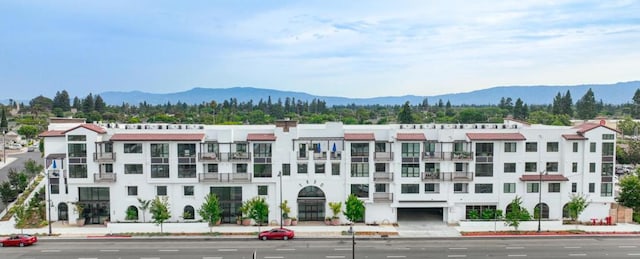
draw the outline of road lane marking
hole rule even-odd
[[[275,250],[279,251],[294,251],[297,249],[291,248],[279,248]]]
[[[449,255],[446,257],[451,258],[463,258],[467,256],[465,255]]]
[[[618,246],[618,248],[637,248],[637,246],[631,245],[627,245],[623,246]]]
[[[42,253],[50,253],[59,252],[62,250],[41,250]]]
[[[351,248],[334,248],[334,251],[351,251]]]
[[[563,248],[567,249],[578,249],[582,247],[579,246],[567,246]]]
[[[139,259],[161,259],[158,257],[142,257]]]
[[[180,250],[174,249],[164,249],[160,250],[157,251],[161,252],[177,252]]]
[[[631,254],[627,254],[630,256],[640,256],[640,253],[629,253]]]
[[[524,249],[524,247],[520,246],[516,246],[518,247],[504,247],[507,249]]]
[[[586,256],[586,254],[569,254],[569,256]]]
[[[395,248],[395,250],[411,250],[411,248],[405,247],[397,247],[399,248]]]
[[[464,247],[450,247],[449,250],[465,250],[468,248]]]
[[[231,252],[238,251],[238,249],[218,249],[219,252]]]
[[[101,252],[118,252],[121,250],[114,249],[108,250],[104,249],[106,250],[98,250]]]
[[[84,257],[80,257],[77,259],[99,259],[94,257],[88,258]]]
[[[525,257],[528,255],[524,254],[512,254],[508,255],[508,257]]]
[[[224,257],[202,257],[202,259],[221,259]]]
[[[393,255],[388,255],[387,258],[406,258],[406,256],[398,255],[399,256]]]
[[[345,258],[345,256],[326,256],[326,258],[331,259]]]
[[[281,259],[285,257],[281,256],[266,256],[263,258],[268,259]]]

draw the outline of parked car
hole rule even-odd
[[[294,231],[286,228],[274,228],[274,229],[263,231],[259,233],[258,238],[262,240],[275,239],[281,239],[286,240],[295,238],[294,237]]]
[[[31,245],[37,242],[37,237],[32,235],[24,234],[20,234],[16,235],[11,235],[10,237],[0,240],[0,247],[11,246],[17,246],[22,247],[27,245]]]
[[[29,146],[31,147],[28,147],[27,151],[30,152],[34,152],[36,149],[37,148],[33,146]]]

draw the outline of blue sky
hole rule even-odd
[[[0,88],[4,89],[2,98],[29,99],[41,94],[52,98],[56,91],[65,89],[73,96],[83,97],[89,93],[137,90],[156,93],[185,91],[194,87],[221,88],[247,86],[304,92],[326,96],[365,97],[397,95],[431,95],[469,91],[503,85],[567,85],[591,83],[610,83],[640,80],[640,1],[611,0],[603,1],[486,0],[470,1],[360,1],[173,1],[153,0],[67,1],[0,0]]]

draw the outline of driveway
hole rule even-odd
[[[461,235],[455,228],[456,227],[448,226],[442,219],[442,213],[436,210],[425,212],[417,211],[403,214],[402,217],[398,217],[398,225],[397,230],[400,237],[456,237]]]

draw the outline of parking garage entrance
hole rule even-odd
[[[298,217],[300,221],[323,221],[325,217],[325,206],[326,200],[324,192],[319,188],[315,186],[306,186],[299,192],[297,201],[298,207]]]
[[[397,211],[398,222],[404,221],[415,222],[419,221],[422,222],[444,222],[444,216],[443,211],[447,208],[443,208],[398,208]]]

